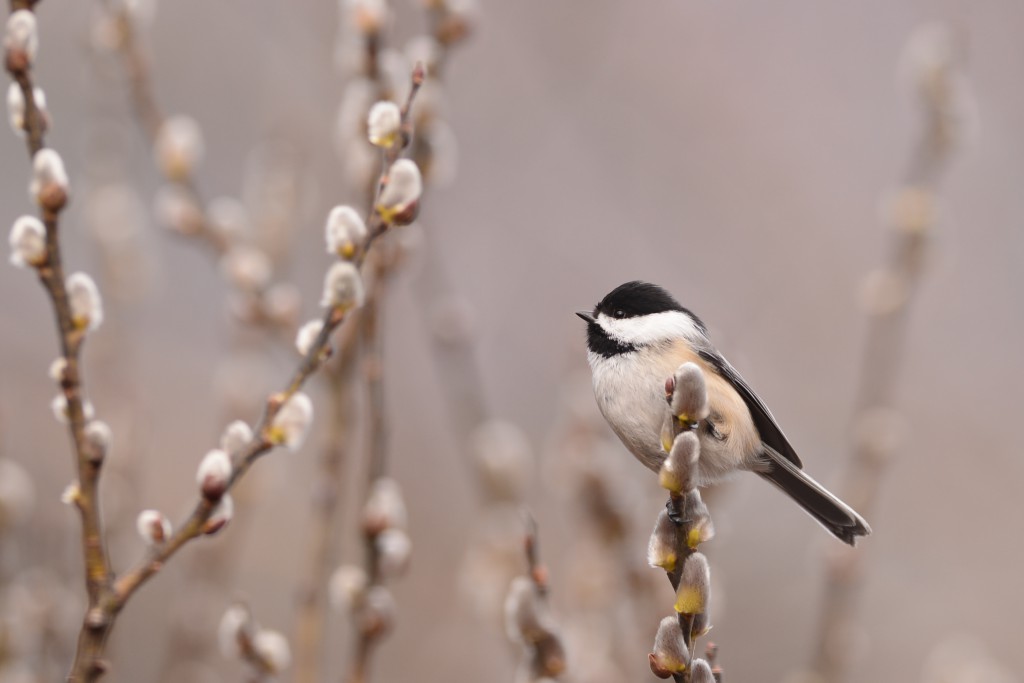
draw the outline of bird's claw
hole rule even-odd
[[[682,525],[684,520],[681,515],[681,511],[675,500],[669,499],[666,504],[667,515],[672,522],[678,526]]]

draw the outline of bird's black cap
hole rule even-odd
[[[703,328],[702,323],[689,311],[682,306],[668,291],[657,285],[641,281],[631,281],[617,287],[604,297],[597,305],[594,312],[595,316],[600,313],[615,318],[628,318],[669,311],[678,311],[687,313]]]
[[[602,356],[609,357],[636,350],[636,346],[611,337],[596,320],[599,313],[618,320],[671,311],[678,311],[689,315],[700,330],[706,333],[706,329],[701,321],[693,313],[686,309],[666,290],[656,285],[640,281],[631,281],[617,287],[598,303],[592,314],[577,312],[578,316],[587,321],[587,341],[589,350]]]

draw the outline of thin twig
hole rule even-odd
[[[206,532],[206,525],[217,503],[202,496],[187,519],[165,543],[153,546],[134,567],[100,589],[95,608],[91,608],[80,634],[79,645],[70,681],[94,681],[106,668],[99,664],[107,639],[118,615],[132,595],[155,574],[186,544]],[[272,422],[283,405],[301,389],[310,376],[319,369],[326,355],[331,335],[348,316],[345,310],[331,307],[324,315],[320,332],[292,375],[284,389],[268,398],[264,413],[254,429],[254,438],[234,459],[232,472],[223,491],[226,495],[257,460],[275,446],[271,433]],[[376,210],[370,220],[371,232],[364,249],[356,260],[360,267],[373,241],[387,230],[387,225]],[[404,110],[409,109],[422,81],[422,68],[413,72],[412,86]],[[382,188],[386,182],[387,174],[401,150],[397,149],[386,156],[380,184]]]
[[[326,368],[329,390],[330,417],[329,430],[319,463],[318,489],[314,494],[313,539],[310,551],[309,570],[304,584],[300,590],[300,601],[296,618],[295,643],[296,648],[295,677],[297,683],[313,683],[320,680],[320,647],[323,642],[327,610],[326,587],[338,543],[338,535],[334,533],[345,464],[348,456],[352,423],[353,401],[353,381],[358,353],[358,341],[362,311],[358,311],[353,319],[343,328],[337,362]]]
[[[129,79],[129,91],[137,119],[151,145],[155,145],[161,130],[167,120],[167,116],[159,106],[154,94],[147,57],[141,47],[131,10],[125,5],[116,6],[108,0],[103,0],[104,7],[114,21],[117,34],[117,50]],[[199,209],[202,220],[192,228],[195,236],[207,244],[217,256],[223,256],[231,246],[224,236],[213,228],[206,216],[204,199],[193,176],[190,172],[168,180],[181,188],[195,207]]]
[[[47,251],[45,261],[37,267],[38,276],[50,299],[56,319],[62,356],[65,362],[60,383],[67,407],[68,424],[75,455],[78,476],[77,493],[72,497],[82,521],[82,551],[84,560],[86,588],[89,606],[83,631],[87,628],[89,617],[109,587],[112,576],[99,507],[98,484],[102,459],[93,457],[85,435],[84,387],[80,359],[86,331],[77,327],[73,319],[66,287],[59,237],[59,218],[66,201],[65,194],[62,199],[41,203],[41,218],[45,227]],[[6,64],[9,72],[20,88],[25,102],[24,125],[30,159],[45,147],[45,119],[35,100],[33,79],[28,61],[7,59]],[[11,10],[32,9],[35,3],[11,1]],[[79,647],[87,647],[91,644],[79,638]],[[93,659],[93,667],[101,667],[98,656]]]
[[[516,577],[511,583],[505,605],[506,623],[509,637],[523,646],[523,658],[518,680],[540,681],[557,678],[564,673],[566,666],[566,655],[558,629],[550,613],[548,601],[549,586],[547,569],[539,560],[538,525],[528,510],[525,514],[526,532],[523,538],[523,549],[527,563],[528,575]]]

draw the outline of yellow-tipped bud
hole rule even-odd
[[[279,673],[288,668],[291,662],[291,651],[287,638],[279,632],[266,629],[259,629],[252,638],[252,649],[262,662],[274,673]]]
[[[372,106],[369,112],[367,120],[367,127],[368,139],[373,145],[384,148],[390,148],[400,141],[401,133],[401,111],[396,103],[389,101],[379,101]]]
[[[404,528],[407,520],[406,506],[398,482],[394,479],[387,477],[380,477],[373,482],[369,496],[363,510],[363,524],[364,532],[368,535],[374,537],[389,529]]]
[[[93,279],[85,273],[77,272],[68,277],[65,284],[73,322],[76,327],[81,330],[94,330],[99,327],[103,320],[103,307],[99,291]]]
[[[679,555],[677,548],[677,526],[669,517],[667,509],[662,509],[657,519],[656,524],[649,540],[647,557],[650,567],[659,567],[670,573],[675,571]]]
[[[672,414],[678,417],[681,423],[691,427],[708,417],[709,411],[706,383],[704,373],[696,363],[688,362],[679,366],[674,375],[674,385],[670,402]]]
[[[390,168],[387,175],[387,179],[378,199],[376,209],[386,224],[393,225],[405,225],[414,221],[418,208],[418,204],[423,187],[422,177],[416,163],[408,159],[398,159]]]
[[[163,543],[171,536],[172,530],[171,523],[160,511],[149,509],[141,512],[138,516],[136,522],[136,528],[139,535],[147,545],[158,545]]]
[[[304,441],[313,419],[313,404],[309,397],[301,392],[296,392],[279,409],[270,426],[270,441],[276,445],[284,445],[290,450],[295,451],[299,449]]]
[[[690,683],[715,683],[715,680],[712,669],[707,661],[697,658],[693,663],[690,678]]]
[[[689,430],[680,434],[675,438],[672,447],[659,472],[659,482],[662,487],[673,493],[682,493],[692,488],[693,473],[700,451],[699,441],[696,432]]]
[[[20,267],[41,265],[46,261],[48,254],[46,243],[46,232],[43,223],[33,216],[26,215],[16,219],[9,236],[9,242],[11,250],[10,260],[12,264]]]
[[[328,216],[325,228],[326,251],[347,260],[354,258],[366,239],[367,235],[367,228],[363,219],[355,209],[346,205],[340,205],[333,208]]]
[[[691,616],[707,612],[710,595],[710,569],[706,558],[702,553],[696,552],[688,556],[684,563],[679,585],[676,596],[675,609],[679,613]]]
[[[345,261],[334,263],[328,271],[325,277],[323,293],[321,303],[322,307],[332,306],[339,309],[346,310],[362,306],[365,301],[365,289],[360,273],[353,263]]]
[[[710,514],[697,489],[690,489],[683,498],[683,503],[681,515],[687,528],[686,541],[688,547],[693,550],[701,543],[707,542],[713,538],[715,533],[714,526]]]
[[[649,655],[649,661],[652,672],[659,678],[667,679],[673,675],[684,673],[689,665],[689,651],[677,615],[664,617],[659,626],[655,640],[653,650]]]
[[[157,133],[154,152],[157,165],[163,174],[171,180],[181,180],[191,175],[202,158],[204,150],[203,138],[200,126],[194,119],[186,116],[174,116],[163,122]]]

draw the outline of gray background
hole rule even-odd
[[[919,680],[936,643],[952,636],[958,652],[975,636],[1011,671],[1024,671],[1018,618],[1024,608],[1019,419],[1024,241],[1022,27],[1024,6],[1010,0],[865,2],[491,0],[482,4],[479,31],[450,61],[450,122],[459,137],[460,163],[455,182],[427,197],[423,226],[458,290],[478,312],[479,358],[494,411],[520,423],[547,461],[560,454],[541,449],[562,410],[556,396],[585,367],[581,323],[572,315],[626,279],[643,278],[666,285],[708,322],[720,346],[766,399],[816,477],[833,485],[841,474],[865,325],[856,301],[860,279],[885,255],[885,233],[878,220],[880,197],[898,181],[915,129],[912,106],[896,84],[895,67],[909,31],[924,20],[948,20],[969,39],[969,71],[982,123],[946,178],[934,250],[908,333],[909,347],[898,384],[900,405],[912,430],[886,476],[873,526],[860,631],[851,636],[856,680]],[[344,79],[331,64],[337,12],[332,2],[178,1],[161,3],[150,37],[157,95],[166,110],[191,114],[203,124],[208,155],[199,177],[207,195],[238,193],[246,154],[272,131],[292,139],[309,165],[297,244],[289,265],[312,316],[326,260],[320,239],[322,217],[344,194],[330,132]],[[86,347],[87,381],[100,413],[120,429],[114,459],[136,470],[127,521],[143,506],[161,508],[178,520],[192,500],[194,466],[218,436],[224,416],[211,379],[232,347],[236,327],[224,318],[224,287],[206,253],[152,226],[144,239],[152,285],[141,302],[111,307],[109,321]],[[398,281],[386,318],[389,409],[399,416],[392,436],[394,472],[407,490],[416,555],[412,573],[396,585],[400,627],[378,652],[380,680],[510,680],[513,668],[496,624],[481,624],[457,601],[455,569],[473,522],[474,497],[451,437],[418,307],[414,267]],[[720,533],[709,549],[723,596],[714,631],[730,681],[779,680],[809,659],[824,551],[831,541],[792,505],[754,477],[742,476],[715,500]],[[48,303],[31,273],[0,267],[0,408],[3,453],[24,463],[36,478],[38,497],[21,562],[50,561],[65,578],[78,576],[74,515],[56,501],[72,474],[66,437],[49,416],[52,385],[44,373],[56,350]],[[129,174],[148,198],[158,185],[147,150],[130,121],[118,73],[87,49],[93,5],[45,0],[38,8],[42,36],[37,73],[55,122],[47,141],[64,154],[78,199],[93,179]],[[236,585],[266,625],[288,630],[314,472],[315,447],[266,459],[246,485],[261,499],[249,520],[235,528]],[[114,636],[112,681],[154,680],[163,647],[164,614],[190,590],[179,574],[194,546],[132,601]],[[566,570],[576,536],[556,480],[542,466],[530,492],[553,577],[556,611],[570,612]],[[26,210],[27,161],[19,139],[0,134],[0,205],[5,226]],[[84,201],[74,201],[64,224],[67,260],[76,268],[97,271],[96,249],[84,231]],[[650,520],[661,504],[656,482],[637,465],[623,471],[647,490]],[[292,360],[275,351],[259,392],[280,384]],[[116,566],[124,567],[139,550],[130,535],[115,550]],[[419,26],[413,2],[399,4],[404,32]],[[646,680],[646,650],[637,650],[631,680]],[[336,660],[348,638],[337,628]]]

